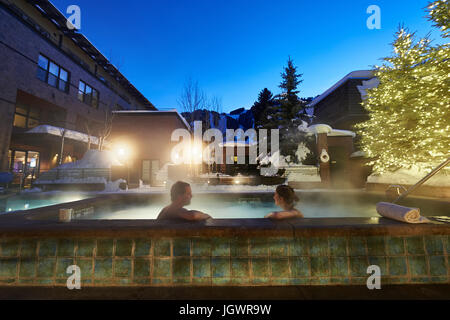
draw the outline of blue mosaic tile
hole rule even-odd
[[[291,278],[290,280],[290,284],[293,285],[310,285],[310,278]]]
[[[6,239],[8,240],[3,240],[0,245],[1,245],[1,250],[0,248],[1,256],[6,257],[10,257],[17,256],[18,254],[19,249],[20,245],[20,240],[16,239]]]
[[[250,276],[249,269],[249,259],[245,258],[233,258],[231,263],[231,267],[232,277],[234,278],[239,277],[243,277],[247,278]]]
[[[267,238],[253,238],[255,239],[250,239],[250,254],[253,256],[268,256],[269,252],[269,246],[268,248]]]
[[[37,242],[34,240],[22,240],[21,245],[21,251],[20,255],[22,258],[27,257],[35,257],[37,254]]]
[[[364,256],[367,254],[366,251],[366,242],[365,237],[349,237],[349,252],[350,256]]]
[[[212,241],[211,252],[212,256],[230,256],[230,243],[229,239],[225,238],[213,238]]]
[[[281,278],[287,278],[290,276],[289,267],[289,260],[286,258],[272,258],[270,259],[271,271],[271,275],[272,277]]]
[[[231,256],[237,256],[235,257],[244,256],[248,256],[249,254],[249,243],[248,239],[235,238],[231,240],[230,247],[230,252]]]
[[[75,248],[75,241],[72,239],[60,239],[59,241],[58,239],[57,250],[57,256],[62,257],[72,257],[74,256]]]
[[[421,237],[415,236],[417,237],[406,237],[406,239],[407,253],[411,255],[421,254],[425,254],[424,246],[423,237],[419,236]]]
[[[23,278],[28,277],[35,277],[36,275],[36,262],[35,257],[31,258],[24,257],[20,259],[20,264],[19,277]]]
[[[13,258],[1,258],[0,261],[0,277],[15,277],[17,272],[17,259]]]
[[[375,265],[379,267],[380,268],[381,276],[385,276],[388,275],[387,261],[386,257],[380,257],[376,256],[376,257],[369,256],[368,258],[369,262],[369,265]],[[366,270],[367,272],[367,269]]]
[[[350,259],[350,264],[351,276],[353,277],[357,277],[366,276],[367,274],[368,263],[366,258],[358,257],[353,257],[351,258]]]
[[[180,238],[182,239],[173,239],[173,255],[177,257],[180,256],[190,256],[190,240],[185,238]]]
[[[412,276],[428,275],[428,265],[427,261],[426,256],[422,255],[423,256],[410,256],[408,257],[409,267],[410,272]]]
[[[371,236],[366,238],[368,251],[368,254],[372,256],[386,256],[385,237],[383,236]]]
[[[173,277],[190,277],[190,273],[191,263],[190,258],[174,258],[172,263],[173,267]]]
[[[310,272],[310,268],[309,257],[290,257],[290,262],[292,277],[309,277],[311,273]]]
[[[338,278],[330,278],[330,283],[333,284],[340,284],[345,285],[350,284],[350,279],[348,278],[336,277]]]
[[[232,284],[239,285],[247,285],[251,284],[251,279],[248,277],[232,277],[231,280]]]
[[[194,258],[193,261],[193,276],[196,277],[210,277],[211,275],[211,267],[210,258]]]
[[[274,285],[281,286],[285,286],[290,284],[290,278],[277,278],[273,279],[272,277],[271,282],[271,284]]]
[[[289,239],[285,238],[270,238],[269,241],[270,255],[273,256],[281,256],[285,257],[288,255],[289,249]]]
[[[430,278],[427,276],[423,276],[425,277],[411,277],[411,283],[426,283],[430,282]]]
[[[97,242],[96,256],[99,257],[112,257],[113,255],[114,240],[112,239],[98,239]]]
[[[171,279],[169,278],[152,278],[152,284],[159,285],[166,285],[171,284]]]
[[[311,280],[310,284],[313,285],[328,285],[330,282],[330,278],[326,277],[323,277],[319,278],[315,278],[311,279]]]
[[[91,277],[93,273],[93,259],[82,259],[78,258],[77,257],[76,264],[80,269],[81,273],[81,277],[84,278]]]
[[[252,274],[254,278],[268,278],[269,276],[269,259],[267,258],[252,258],[251,261],[251,268]]]
[[[436,277],[434,276],[430,278],[430,281],[433,283],[447,283],[449,282],[447,277],[446,276],[442,276]]]
[[[143,259],[137,258],[135,259],[134,260],[134,277],[150,277],[150,260],[146,259]]]
[[[153,261],[153,278],[155,278],[170,277],[171,273],[171,261],[168,259],[164,259],[154,258]]]
[[[349,271],[348,270],[348,264],[347,257],[331,257],[330,260],[330,275],[333,276],[348,276]]]
[[[53,239],[48,239],[44,240],[40,240],[39,245],[39,256],[43,257],[52,256],[52,257],[56,256],[57,241]]]
[[[72,265],[74,265],[74,261],[73,258],[59,258],[58,256],[56,266],[56,277],[69,277],[71,274],[66,273],[67,268]]]
[[[154,256],[171,256],[171,248],[170,240],[166,239],[157,239],[153,241],[153,252]]]
[[[312,257],[310,258],[311,270],[311,275],[314,277],[328,276],[329,274],[329,262],[328,257]]]
[[[98,258],[95,260],[94,271],[94,276],[96,279],[103,278],[111,278],[113,275],[113,260],[110,258]]]
[[[293,244],[290,249],[291,253],[290,251],[291,256],[309,256],[309,243],[308,238],[305,238],[301,237],[303,238],[298,238],[294,239]]]
[[[189,278],[174,278],[173,281],[174,284],[189,284],[191,283],[191,279]]]
[[[406,258],[404,257],[390,257],[389,260],[389,273],[392,277],[392,275],[398,276],[405,275],[407,274],[407,269]]]
[[[56,269],[56,258],[41,258],[38,263],[37,276],[38,277],[42,278],[46,278],[53,277]]]
[[[442,236],[438,236],[436,235],[434,236],[426,236],[424,237],[426,249],[428,254],[431,255],[442,255],[443,253],[443,245]]]
[[[200,256],[207,257],[211,256],[211,244],[209,240],[204,238],[196,238],[192,240],[193,244],[193,255],[196,256]]]
[[[212,271],[212,276],[215,277],[229,277],[231,272],[230,271],[230,259],[226,258],[213,258],[211,259]]]
[[[88,239],[86,240],[78,240],[78,244],[77,255],[79,257],[92,257],[93,255],[94,250],[96,246],[96,240],[92,239]]]
[[[212,284],[215,285],[219,286],[223,285],[227,285],[231,283],[231,278],[227,277],[222,277],[224,278],[212,278]]]
[[[353,277],[350,279],[350,283],[353,285],[366,285],[367,283],[367,278],[365,277]]]
[[[212,285],[212,278],[193,278],[192,281],[193,279],[192,283],[198,285]],[[216,278],[219,279],[221,278]]]
[[[138,239],[136,240],[135,241],[135,247],[134,256],[137,257],[146,257],[151,256],[152,252],[151,251],[151,240],[149,239]]]
[[[115,256],[125,257],[126,256],[131,256],[132,254],[133,240],[129,239],[117,239],[116,241],[116,245]]]
[[[404,244],[404,240],[403,237],[387,237],[387,241],[388,253],[390,255],[401,255],[405,254]]]
[[[448,269],[446,265],[445,257],[443,256],[430,256],[429,259],[430,272],[431,276],[446,276],[448,272]]]
[[[129,277],[131,276],[132,268],[132,260],[127,258],[123,259],[114,259],[114,276],[117,277]]]
[[[269,284],[271,281],[272,280],[268,277],[256,277],[258,278],[253,278],[251,282],[254,284],[258,285],[262,285]]]
[[[330,253],[330,256],[347,256],[347,239],[344,237],[329,237],[328,240],[329,249]]]
[[[151,283],[151,279],[149,278],[134,278],[133,281],[133,283],[140,285],[150,285]]]
[[[309,252],[311,256],[327,256],[328,254],[328,240],[329,239],[325,238],[314,237],[309,239]]]

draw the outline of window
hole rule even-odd
[[[12,124],[16,127],[22,128],[29,129],[33,128],[39,125],[40,119],[40,109],[38,108],[18,105],[16,107],[14,118],[14,124]]]
[[[45,57],[39,54],[38,63],[37,78],[45,82],[54,87],[58,88],[60,91],[67,92],[69,91],[69,79],[70,75],[69,72],[52,61]]]
[[[99,102],[99,94],[98,90],[95,89],[90,86],[84,82],[80,80],[78,94],[78,99],[83,102],[95,108],[98,108]]]

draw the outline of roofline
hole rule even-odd
[[[189,131],[191,131],[191,127],[190,126],[186,120],[176,109],[171,109],[173,110],[123,110],[113,111],[114,114],[135,115],[135,114],[150,115],[173,114],[175,114],[183,123]]]
[[[48,19],[52,24],[66,36],[73,41],[73,43],[77,46],[84,52],[108,74],[133,96],[148,108],[152,108],[156,109],[154,105],[138,90],[133,85],[86,37],[77,30],[72,30],[67,27],[67,19],[49,0],[27,0],[25,1],[38,10],[44,18]]]
[[[370,79],[374,77],[373,75],[373,71],[371,70],[357,70],[349,73],[320,95],[314,99],[311,103],[306,106],[309,107],[313,107],[323,100],[324,99],[338,88],[351,79]],[[367,76],[361,76],[366,73],[366,74],[370,73],[371,75],[372,76],[365,75]]]

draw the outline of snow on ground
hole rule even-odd
[[[113,152],[104,150],[103,151],[95,150],[88,150],[85,154],[82,159],[74,162],[62,164],[56,168],[61,169],[84,169],[88,168],[97,169],[108,169],[112,166],[120,166],[121,164],[117,159]]]
[[[369,176],[367,182],[370,183],[396,184],[411,185],[415,184],[429,173],[430,171],[421,170],[419,166],[414,166],[410,169],[400,169],[394,172],[388,172],[381,175],[377,175],[373,174]],[[445,168],[438,173],[434,176],[429,179],[424,185],[446,187],[450,187],[450,168]]]

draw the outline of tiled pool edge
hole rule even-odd
[[[85,238],[76,237],[58,238],[39,237],[25,238],[3,237],[0,243],[0,286],[65,286],[68,276],[65,268],[76,263],[81,269],[82,286],[263,286],[298,285],[365,285],[368,275],[366,271],[369,265],[379,265],[382,273],[381,284],[399,284],[450,283],[450,268],[449,263],[450,241],[448,234],[417,235],[349,236],[298,237],[290,236],[224,237],[149,237],[141,238],[131,237],[121,238],[113,237],[113,231],[111,237]]]

